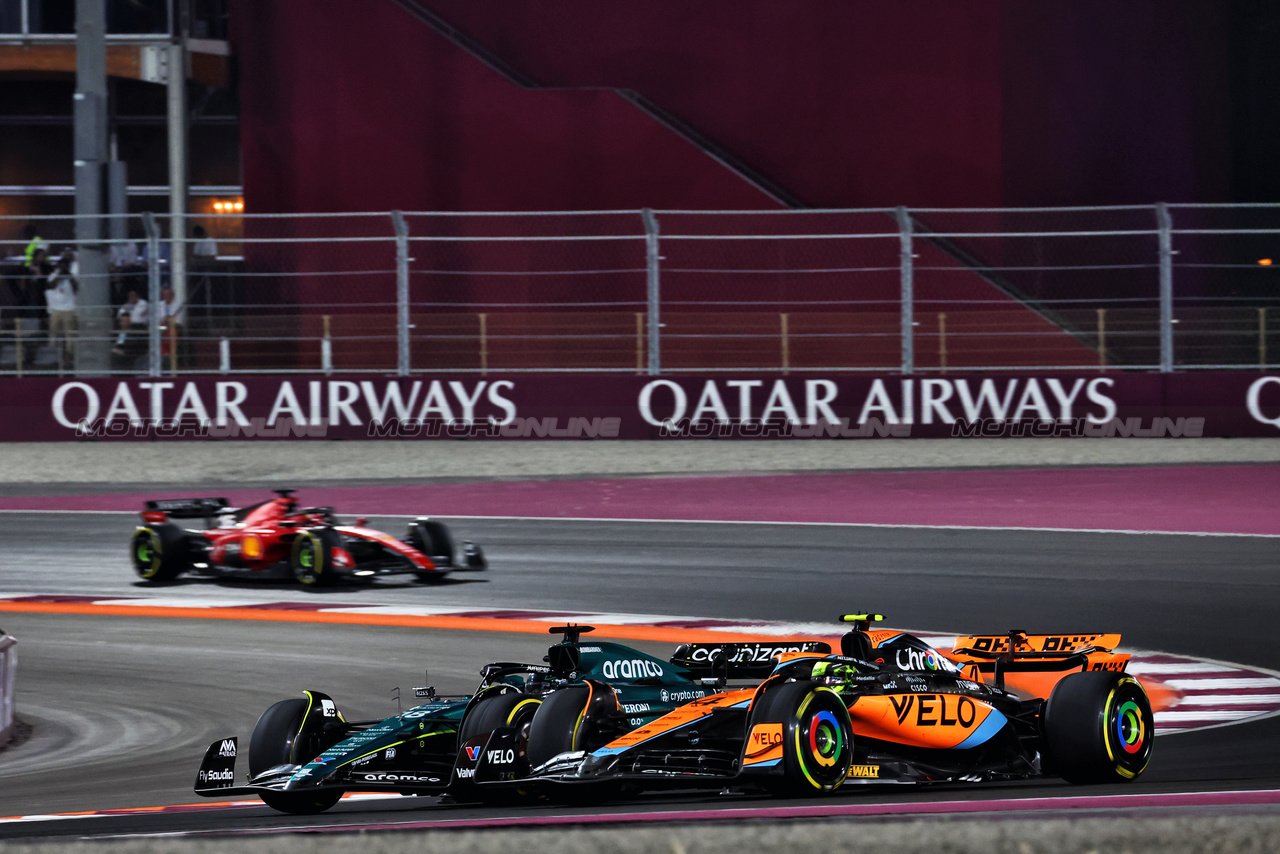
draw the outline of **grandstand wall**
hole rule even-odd
[[[763,1],[513,4],[492,0],[318,0],[310,4],[265,4],[231,0],[232,40],[239,67],[245,206],[256,213],[351,210],[756,209],[781,207],[775,199],[607,87],[634,89],[806,204],[817,206],[993,206],[1223,198],[1227,184],[1226,29],[1222,5],[1183,0],[1072,3],[930,0],[901,4],[854,0],[818,0],[784,5]],[[941,293],[928,295],[928,275],[918,297],[1005,301],[1005,295],[943,253],[934,253]],[[306,306],[326,302],[353,284],[331,278],[262,279],[259,293]],[[411,12],[426,7],[538,86],[518,86]],[[267,258],[250,244],[248,266],[260,270],[344,269],[305,243]],[[809,288],[808,298],[892,299],[889,275],[884,291],[835,279]],[[1108,294],[1150,291],[1149,282],[1117,274],[1069,284]],[[1035,277],[1012,284],[1037,299],[1062,295]],[[390,301],[395,283],[387,278],[365,282],[373,300]],[[1038,331],[1044,321],[1029,311],[1014,331]],[[619,247],[615,267],[634,266],[634,247]],[[429,282],[413,298],[433,303],[441,283]],[[523,300],[529,284],[510,277],[505,286]],[[598,297],[593,284],[583,283],[578,299]],[[463,267],[486,268],[484,259],[462,259]],[[246,235],[267,227],[250,221]]]

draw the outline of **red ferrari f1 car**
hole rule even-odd
[[[483,570],[488,566],[482,548],[466,540],[457,548],[445,524],[423,516],[411,522],[402,540],[366,526],[366,519],[357,519],[354,525],[340,525],[332,507],[299,507],[291,489],[277,489],[277,497],[240,509],[229,507],[225,497],[149,501],[131,541],[130,553],[135,571],[146,582],[169,582],[185,572],[231,577],[292,578],[310,587],[328,586],[343,578],[359,579],[392,574],[412,574],[422,581],[436,581],[457,570]],[[204,528],[186,529],[173,522],[180,519],[203,519]]]

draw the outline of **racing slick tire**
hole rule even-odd
[[[427,517],[419,517],[409,524],[405,542],[432,560],[432,562],[447,570],[453,566],[455,549],[451,534],[445,524]],[[446,577],[446,573],[439,570],[416,572],[418,580],[425,583],[438,583]]]
[[[300,743],[301,728],[309,705],[308,700],[299,698],[280,701],[268,708],[258,720],[251,736],[248,761],[250,777],[281,764],[302,764],[310,759],[310,745]],[[259,796],[266,805],[280,812],[302,815],[322,812],[333,806],[342,797],[339,790],[305,792],[275,793],[260,792]]]
[[[341,546],[341,539],[335,531],[326,527],[300,531],[294,541],[290,558],[290,566],[294,576],[299,582],[307,586],[318,587],[330,586],[336,582],[338,577],[333,562],[333,551]]]
[[[1154,740],[1154,719],[1149,700],[1140,683],[1131,675],[1107,670],[1068,674],[1056,684],[1046,704],[1042,721],[1051,772],[1074,784],[1089,784],[1133,781],[1146,769],[1151,757]]]
[[[464,718],[458,734],[458,748],[471,739],[502,727],[515,727],[520,734],[517,738],[517,775],[527,776],[529,769],[527,750],[529,727],[543,700],[522,693],[512,692],[489,697],[476,704]],[[493,805],[509,804],[524,800],[527,794],[519,790],[487,791],[471,782],[458,779],[455,774],[449,793],[456,801],[472,801]]]
[[[528,740],[527,753],[531,768],[536,768],[562,753],[587,749],[588,722],[584,720],[590,698],[590,688],[585,685],[572,685],[546,695],[531,722]]]
[[[530,725],[527,753],[532,770],[562,753],[593,750],[607,741],[599,736],[589,708],[592,700],[592,688],[584,683],[557,690],[545,696]],[[577,806],[593,806],[618,794],[619,788],[599,780],[589,785],[573,785],[549,791],[548,796],[557,801]]]
[[[139,527],[132,537],[130,550],[132,563],[136,572],[145,582],[158,583],[174,581],[190,564],[185,531],[170,522],[151,526]]]
[[[774,735],[780,727],[782,740],[781,775],[762,776],[759,780],[761,786],[775,796],[793,797],[831,793],[840,787],[847,777],[853,757],[853,733],[847,709],[840,697],[832,689],[805,681],[790,682],[768,690],[756,699],[748,722],[753,733],[759,725],[772,725]]]

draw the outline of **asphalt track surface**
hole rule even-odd
[[[493,566],[488,574],[438,587],[385,579],[324,594],[348,602],[556,609],[808,621],[869,607],[888,614],[893,625],[941,632],[1121,630],[1127,645],[1280,669],[1280,638],[1274,630],[1280,552],[1274,538],[784,525],[458,519],[455,532],[485,544]],[[20,638],[18,715],[36,728],[30,741],[0,754],[0,816],[195,803],[191,787],[203,747],[217,737],[249,734],[258,714],[272,702],[311,686],[332,694],[350,717],[393,714],[391,688],[421,685],[424,667],[440,691],[464,693],[474,687],[480,665],[495,659],[538,660],[548,639],[527,634],[459,633],[431,629],[49,614],[4,613],[0,625]],[[292,586],[191,580],[158,591],[137,586],[124,554],[131,516],[0,513],[0,590],[50,594],[259,598],[270,603],[306,595]],[[466,808],[410,799],[346,802],[318,817],[290,818],[259,807],[0,825],[0,839],[343,825],[574,814],[583,811],[543,806],[512,810]],[[1280,789],[1280,717],[1257,722],[1162,738],[1149,771],[1134,785],[1088,789],[1089,795]],[[931,788],[867,787],[842,797],[868,803],[1074,796],[1083,790],[1047,780],[1030,784]],[[700,810],[775,804],[767,800],[707,794],[642,798],[604,811]],[[400,520],[372,519],[372,523],[396,532]],[[669,652],[666,645],[634,643],[653,652]]]

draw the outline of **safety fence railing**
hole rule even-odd
[[[17,639],[0,629],[0,748],[8,743],[13,733],[17,664]]]
[[[652,374],[719,371],[936,371],[1034,369],[1161,370],[1280,366],[1280,272],[1269,260],[1280,253],[1280,206],[1155,205],[1096,208],[765,211],[628,211],[503,213],[381,212],[347,214],[191,216],[179,235],[168,234],[169,219],[144,214],[112,219],[101,244],[77,243],[72,217],[0,217],[4,285],[0,287],[0,373],[24,375],[125,373],[420,372],[608,371]],[[57,292],[63,255],[75,287],[71,308]]]

